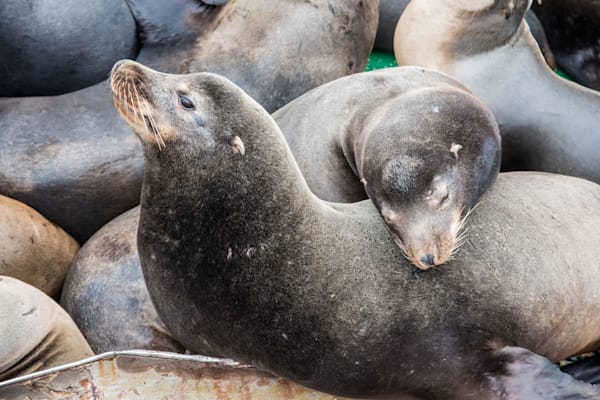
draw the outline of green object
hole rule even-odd
[[[396,67],[398,66],[395,59],[394,54],[390,53],[378,51],[373,51],[370,56],[365,71],[368,71],[385,68]]]
[[[384,52],[375,50],[371,54],[368,61],[365,71],[368,71],[380,69],[393,67],[397,67],[398,65],[393,54],[393,53]],[[555,72],[560,76],[568,80],[573,80],[564,72],[560,68],[556,67]]]

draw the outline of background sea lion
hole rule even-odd
[[[469,211],[496,177],[500,167],[500,138],[496,121],[487,107],[453,79],[437,72],[413,67],[404,67],[351,75],[318,87],[278,110],[273,116],[284,135],[310,189],[323,200],[339,202],[353,202],[370,197],[390,227],[395,240],[411,262],[423,270],[446,262],[456,250],[460,230]]]
[[[545,64],[523,18],[532,1],[528,0],[462,1],[440,0],[412,0],[400,19],[396,33],[395,54],[399,64],[417,65],[443,71],[462,82],[489,106],[498,122],[502,136],[503,156],[502,170],[539,170],[576,176],[600,182],[600,138],[597,121],[600,110],[600,94],[556,76]]]
[[[283,4],[277,0],[232,0],[219,9],[189,0],[166,2],[159,0],[140,1],[131,0],[130,4],[143,38],[143,46],[137,59],[165,72],[207,70],[214,70],[225,74],[244,86],[261,103],[273,110],[317,85],[364,68],[375,36],[377,13],[377,0],[347,0],[299,2],[294,1]],[[107,222],[138,204],[143,170],[143,161],[138,142],[119,118],[112,105],[106,84],[101,83],[77,92],[54,97],[0,99],[0,193],[27,203],[61,226],[82,243]]]
[[[82,359],[94,355],[74,323],[65,311],[50,298],[36,288],[18,280],[7,276],[0,276],[0,381],[46,369]]]
[[[77,242],[59,227],[49,221],[29,206],[15,200],[0,195],[0,275],[4,275],[19,279],[34,286],[48,295],[53,296],[59,292],[71,263],[79,248]]]
[[[139,250],[148,290],[161,318],[180,342],[193,351],[232,357],[323,391],[355,397],[396,396],[405,393],[417,398],[474,399],[525,398],[539,400],[551,398],[595,399],[600,389],[572,379],[532,350],[554,360],[600,346],[600,286],[600,270],[597,228],[600,223],[600,186],[588,181],[539,173],[519,173],[500,176],[472,216],[467,252],[460,253],[451,267],[416,274],[394,244],[371,201],[343,205],[321,201],[310,192],[279,129],[264,109],[229,81],[212,74],[164,75],[129,61],[116,64],[111,75],[116,107],[143,143],[146,164],[138,236]],[[140,93],[148,107],[141,109],[123,93],[143,89]],[[141,122],[140,115],[152,119],[151,127]]]
[[[184,348],[174,340],[158,316],[150,300],[143,278],[136,243],[137,225],[140,208],[136,207],[113,220],[89,239],[78,254],[69,272],[62,291],[61,304],[75,321],[95,353],[132,349],[142,349],[177,352],[185,352]]]
[[[38,1],[4,0],[0,4],[0,70],[2,74],[0,89],[0,95],[9,97],[51,95],[66,93],[103,81],[117,59],[135,57],[138,47],[136,36],[136,24],[124,0],[110,0],[83,2],[76,0],[50,0]]]
[[[547,34],[550,45],[555,55],[558,64],[572,79],[581,84],[596,90],[600,90],[600,2],[596,0],[545,0],[533,3],[533,8],[538,15]]]
[[[379,21],[375,43],[375,48],[383,51],[390,52],[394,51],[393,43],[394,33],[398,22],[403,12],[410,0],[380,0],[379,9]],[[535,39],[540,47],[549,66],[554,69],[556,65],[555,60],[542,25],[534,12],[530,10],[527,14],[525,18]]]

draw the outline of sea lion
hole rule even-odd
[[[375,36],[377,13],[377,0],[318,0],[307,2],[268,0],[232,0],[221,7],[208,7],[202,2],[183,0],[165,2],[161,0],[129,0],[144,42],[137,60],[165,72],[211,70],[219,71],[235,80],[255,96],[256,100],[274,110],[317,85],[364,68]],[[139,144],[115,111],[105,82],[79,91],[54,97],[18,98],[0,99],[0,193],[18,199],[35,208],[66,230],[82,243],[107,222],[138,204],[143,172],[143,161]]]
[[[546,66],[523,18],[532,0],[481,0],[477,1],[431,0],[413,0],[402,15],[396,33],[395,54],[399,63],[433,68],[449,74],[464,84],[490,107],[500,127],[503,146],[502,170],[537,170],[566,174],[600,182],[600,138],[597,121],[600,110],[600,94],[559,77]]]
[[[78,243],[59,227],[55,225],[30,207],[20,202],[0,195],[0,275],[4,275],[19,279],[34,286],[48,295],[53,296],[59,293],[68,270],[74,257],[79,249]]]
[[[600,219],[600,186],[584,180],[541,173],[516,173],[504,175],[483,196],[482,204],[472,213],[468,240],[451,267],[416,273],[395,245],[371,201],[345,204],[323,202],[310,192],[277,125],[263,108],[227,79],[210,73],[164,75],[129,60],[115,64],[111,80],[117,109],[142,142],[146,164],[137,241],[145,280],[159,315],[177,339],[193,352],[224,356],[248,363],[318,390],[351,397],[399,397],[404,394],[423,399],[598,399],[600,389],[570,378],[537,352],[553,360],[600,347],[600,258],[597,242]],[[123,94],[135,91],[145,107]]]
[[[500,168],[500,138],[497,125],[490,110],[460,84],[446,75],[416,67],[402,67],[351,75],[321,86],[295,100],[272,115],[282,131],[310,189],[321,199],[337,202],[356,202],[369,196],[388,224],[396,242],[415,266],[424,269],[445,263],[457,248],[460,229],[464,226],[465,218],[485,190],[492,184]]]
[[[394,49],[393,44],[394,33],[398,22],[403,12],[410,0],[380,0],[379,9],[379,22],[374,47],[382,51],[393,53]],[[553,70],[556,66],[555,59],[542,26],[535,13],[530,9],[525,18],[535,39],[540,47],[547,63]]]
[[[61,304],[74,320],[95,353],[132,349],[144,349],[184,353],[184,347],[174,340],[158,316],[150,300],[143,278],[136,243],[137,225],[139,217],[139,206],[113,220],[92,236],[81,249],[68,273],[62,292]]]
[[[132,58],[137,54],[138,46],[136,35],[136,23],[124,0],[108,0],[83,3],[77,0],[53,0],[37,1],[3,0],[0,4],[0,67],[2,74],[2,83],[0,87],[0,96],[8,97],[55,95],[77,90],[104,80],[116,60],[123,58]]]
[[[5,276],[0,276],[0,381],[46,369],[82,359],[94,355],[74,323],[65,311],[54,301],[36,288],[16,279]]]
[[[550,45],[554,52],[558,65],[574,80],[579,83],[595,90],[600,90],[600,3],[596,0],[544,0],[540,2],[534,2],[533,7],[538,15],[547,34]]]

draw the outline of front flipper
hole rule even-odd
[[[492,389],[498,398],[514,400],[561,400],[600,399],[600,386],[595,386],[591,384],[577,380],[559,369],[548,359],[523,348],[513,347],[506,347],[494,352],[494,359],[497,363],[498,372],[487,374]]]

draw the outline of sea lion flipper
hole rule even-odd
[[[505,347],[497,352],[497,356],[506,361],[505,367],[506,371],[504,375],[499,377],[490,377],[493,388],[507,398],[538,400],[554,399],[558,400],[593,399],[600,399],[600,387],[576,379],[560,370],[548,359],[523,348],[515,347]]]

